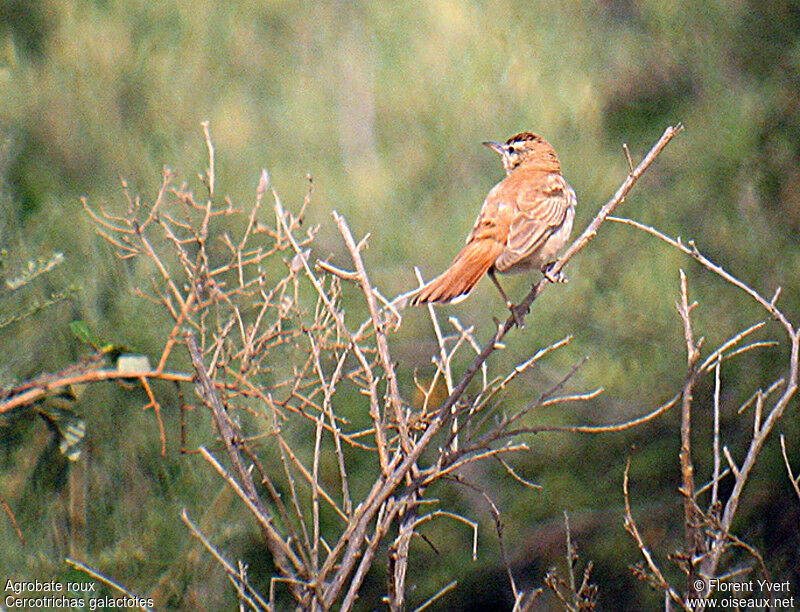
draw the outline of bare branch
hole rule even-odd
[[[191,520],[185,508],[180,513],[181,520],[185,523],[192,533],[211,554],[217,562],[223,569],[236,590],[239,597],[247,602],[253,610],[266,610],[271,609],[269,605],[262,597],[246,580],[242,580],[240,574],[223,556],[211,543],[208,539]]]
[[[654,419],[667,411],[671,408],[676,405],[681,396],[678,394],[654,410],[647,414],[637,418],[617,424],[593,426],[542,426],[529,428],[525,430],[534,433],[549,431],[559,431],[577,433],[595,433],[616,432],[621,431],[635,427]]]
[[[139,597],[117,582],[112,579],[93,569],[84,563],[70,558],[65,558],[65,562],[72,567],[109,586],[115,590],[123,594],[128,598],[136,602],[146,601],[145,598]],[[153,609],[137,602],[136,607],[146,612],[152,612]]]
[[[684,245],[680,238],[674,239],[647,225],[627,218],[609,217],[611,221],[633,226],[660,239],[688,255],[692,257],[702,265],[746,293],[757,302],[784,326],[786,330],[790,335],[794,333],[792,326],[784,314],[774,306],[780,291],[776,291],[774,299],[768,300],[753,289],[704,256],[697,248],[693,240],[688,241],[688,246]]]
[[[353,263],[353,271],[321,261],[310,264],[316,229],[302,227],[302,217],[311,197],[311,185],[298,215],[285,209],[275,191],[271,227],[258,220],[263,198],[269,188],[269,175],[262,171],[254,202],[248,211],[239,210],[228,200],[217,204],[215,154],[208,121],[202,124],[209,165],[201,178],[209,193],[200,202],[186,186],[173,187],[174,175],[165,168],[157,199],[149,205],[132,196],[123,181],[128,214],[118,216],[86,207],[99,233],[125,257],[144,257],[155,269],[151,286],[138,293],[163,308],[172,326],[154,371],[129,373],[144,389],[158,421],[163,450],[167,439],[152,379],[191,384],[210,412],[228,459],[227,469],[201,443],[197,451],[255,516],[280,576],[271,580],[269,603],[248,587],[245,566],[234,567],[184,515],[186,524],[223,567],[244,607],[275,609],[275,587],[286,584],[298,608],[328,610],[340,604],[342,610],[352,609],[368,572],[394,529],[397,533],[389,549],[389,607],[405,609],[410,545],[421,523],[444,516],[469,524],[473,531],[473,557],[477,554],[477,523],[442,507],[421,515],[427,488],[436,481],[454,481],[478,491],[491,510],[517,610],[529,609],[538,591],[523,592],[517,585],[506,554],[500,510],[485,491],[465,481],[458,469],[494,457],[518,484],[537,489],[505,460],[507,454],[529,449],[527,444],[511,439],[534,429],[511,428],[536,407],[592,400],[603,390],[567,394],[562,390],[585,359],[525,407],[505,412],[501,405],[506,388],[547,354],[570,341],[568,337],[539,351],[512,371],[489,382],[486,363],[518,320],[513,316],[498,324],[487,344],[479,344],[472,329],[451,318],[454,333],[444,334],[435,315],[432,319],[438,347],[435,375],[425,393],[424,409],[414,414],[403,401],[399,373],[390,351],[387,333],[401,322],[399,311],[370,281],[362,254],[368,235],[356,242],[345,218],[334,212],[333,217]],[[679,126],[669,127],[635,168],[626,146],[630,174],[552,270],[556,274],[594,238],[600,226],[675,135]],[[0,412],[31,402],[69,381],[123,380],[124,374],[92,366],[90,371],[38,381],[0,400]],[[371,425],[354,432],[335,401],[344,382],[367,398]],[[353,326],[341,300],[341,280],[358,283],[370,318]],[[365,457],[374,457],[374,480],[365,496],[354,500],[348,469]],[[642,424],[667,411],[674,401],[649,414],[617,425],[559,429],[580,432],[618,431]],[[176,344],[185,344],[195,370],[190,374],[165,371]],[[327,456],[335,460],[341,487],[341,503],[327,492]],[[268,440],[280,456],[273,468],[255,451]],[[267,426],[247,437],[241,428],[239,413]],[[542,278],[524,298],[522,309],[528,309],[550,281]],[[737,348],[749,331],[719,350],[734,353],[764,345],[760,342]],[[442,379],[448,396],[434,407],[427,404]],[[459,374],[456,359],[467,351],[476,354]],[[308,454],[292,446],[299,435],[308,440]],[[265,269],[286,270],[277,280],[269,280]],[[420,607],[424,608],[453,587],[449,585]],[[185,448],[185,422],[181,418],[181,449]],[[589,588],[588,566],[581,589]],[[483,375],[475,392],[475,376]]]
[[[715,507],[718,502],[718,486],[720,478],[721,459],[720,456],[720,400],[721,378],[720,374],[721,364],[721,353],[717,358],[715,366],[714,408],[713,433],[713,468],[712,485],[711,506]]]
[[[623,492],[625,507],[625,517],[624,526],[634,539],[651,572],[647,577],[655,582],[656,586],[664,591],[674,603],[684,610],[691,611],[678,594],[668,583],[645,543],[639,531],[632,514],[630,502],[629,487],[629,475],[631,462],[628,458],[623,476]]]
[[[344,218],[334,211],[332,214],[356,267],[359,282],[365,295],[375,331],[378,350],[388,384],[389,396],[399,430],[404,452],[408,452],[410,445],[408,429],[408,418],[404,412],[397,383],[396,374],[389,350],[384,324],[381,320],[377,302],[366,272],[360,252],[360,246],[356,244],[351,232]]]
[[[429,607],[439,599],[447,593],[457,586],[458,582],[454,580],[441,589],[422,604],[416,608],[415,608],[414,612],[422,612]]]
[[[800,499],[800,476],[795,476],[791,467],[791,466],[786,449],[784,434],[781,434],[780,439],[782,455],[785,463],[790,481],[799,499]]]
[[[697,302],[689,303],[686,276],[680,269],[680,302],[676,305],[683,324],[687,355],[687,374],[681,394],[682,401],[681,424],[681,447],[679,455],[681,468],[682,486],[680,490],[684,500],[685,557],[689,560],[687,580],[689,596],[696,594],[696,570],[692,560],[704,552],[702,538],[695,503],[696,498],[691,445],[691,415],[694,385],[698,375],[698,363],[700,356],[700,342],[695,342],[692,327],[691,312],[697,306]]]

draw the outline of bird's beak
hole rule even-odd
[[[481,144],[486,146],[501,155],[505,155],[505,144],[495,141],[486,141]]]

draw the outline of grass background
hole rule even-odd
[[[85,349],[69,332],[69,321],[85,320],[100,337],[155,354],[169,322],[130,292],[150,274],[144,267],[122,264],[93,232],[77,198],[121,207],[120,175],[146,200],[154,198],[164,164],[191,182],[207,163],[199,122],[209,119],[217,152],[218,192],[243,205],[252,201],[261,168],[266,168],[287,207],[299,208],[312,175],[315,189],[308,219],[322,225],[314,256],[347,262],[329,212],[345,213],[356,235],[372,233],[367,259],[372,279],[387,296],[413,287],[415,264],[429,278],[447,265],[461,244],[488,189],[503,176],[497,158],[479,143],[531,129],[552,141],[580,201],[575,227],[580,231],[626,175],[623,141],[637,160],[670,122],[682,121],[687,127],[643,179],[619,212],[696,242],[710,257],[768,296],[781,284],[783,309],[797,320],[800,200],[800,5],[788,0],[540,2],[328,2],[4,0],[0,6],[0,238],[4,277],[13,277],[27,261],[63,251],[66,263],[20,292],[0,294],[0,313],[7,315],[56,291],[71,290],[71,298],[0,331],[0,380],[5,385],[72,363]],[[82,467],[69,466],[52,447],[50,432],[29,412],[0,421],[0,495],[13,507],[27,540],[22,546],[7,519],[0,520],[0,578],[29,579],[69,574],[61,560],[78,546],[88,561],[140,594],[155,593],[174,609],[230,609],[234,596],[211,561],[197,551],[177,515],[182,506],[216,526],[222,548],[247,560],[265,592],[269,568],[252,522],[204,465],[177,452],[178,410],[166,410],[169,454],[162,460],[153,415],[141,412],[145,394],[96,386],[78,404],[88,427]],[[686,358],[676,307],[679,266],[687,270],[699,333],[710,348],[763,316],[752,304],[693,263],[631,228],[609,224],[569,268],[570,284],[545,292],[525,332],[514,334],[492,368],[498,374],[542,346],[573,332],[570,349],[530,376],[508,401],[513,406],[589,354],[575,388],[605,387],[606,393],[586,405],[537,414],[546,423],[606,423],[643,414],[681,388]],[[531,584],[541,584],[547,566],[563,563],[563,510],[569,512],[583,559],[593,558],[604,609],[639,610],[660,600],[626,569],[637,557],[621,523],[621,470],[631,454],[635,513],[644,517],[649,544],[666,555],[681,546],[677,413],[623,436],[538,435],[521,470],[545,488],[520,492],[502,470],[476,473],[504,511],[513,566]],[[470,534],[434,524],[426,534],[440,550],[417,546],[412,566],[417,604],[454,577],[462,581],[442,609],[469,609],[502,602],[506,588],[488,511],[464,492],[441,491],[442,499],[482,521],[479,561],[469,560]],[[774,578],[800,583],[800,515],[773,439],[746,491],[737,531],[763,553]],[[749,421],[735,418],[735,408],[758,386],[775,378],[784,353],[778,348],[748,354],[724,367],[725,434],[735,457],[748,435]],[[435,341],[425,311],[412,311],[391,343],[402,365],[428,372]],[[483,281],[465,304],[446,308],[487,339],[503,307],[490,284]],[[87,542],[69,539],[70,469],[85,472]],[[704,380],[696,392],[699,448],[707,437],[712,380]],[[782,424],[793,457],[800,455],[796,401]],[[377,608],[383,569],[371,573],[362,605]],[[505,281],[513,296],[524,293],[529,279],[517,276]],[[178,406],[171,388],[159,388],[166,405]],[[708,473],[708,457],[697,456],[699,473]]]

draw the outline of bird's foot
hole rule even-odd
[[[556,261],[547,263],[541,270],[545,278],[550,282],[554,284],[561,283],[567,283],[568,279],[563,272],[564,271],[559,270],[554,275],[551,270],[556,266]]]
[[[530,307],[524,304],[515,305],[509,302],[507,305],[517,327],[522,328],[524,327],[524,318],[530,311]]]

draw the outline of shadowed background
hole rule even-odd
[[[67,365],[85,350],[69,332],[69,321],[84,319],[99,336],[153,354],[170,325],[166,318],[130,292],[151,273],[143,266],[123,264],[95,234],[77,198],[122,207],[121,175],[146,202],[155,196],[165,163],[191,183],[207,163],[199,122],[208,118],[217,152],[217,192],[246,207],[252,201],[260,170],[266,168],[287,209],[298,209],[313,177],[309,222],[323,225],[313,256],[346,266],[348,258],[329,216],[334,209],[345,215],[357,236],[372,234],[365,257],[372,279],[386,296],[413,288],[415,264],[428,279],[442,270],[460,248],[487,190],[503,176],[500,161],[479,142],[530,129],[551,141],[579,198],[576,236],[624,178],[628,167],[620,144],[627,141],[636,162],[669,124],[681,120],[687,127],[644,177],[618,212],[696,242],[703,252],[767,296],[782,284],[784,310],[797,319],[800,207],[800,6],[795,2],[518,2],[348,3],[13,0],[0,3],[0,223],[3,275],[11,275],[27,261],[63,251],[66,261],[41,283],[0,301],[2,315],[60,289],[71,297],[0,332],[2,385]],[[177,514],[182,506],[207,517],[224,549],[247,560],[257,583],[270,570],[253,523],[204,464],[178,454],[178,415],[166,409],[169,453],[161,459],[157,430],[143,392],[95,386],[79,404],[87,425],[84,510],[76,510],[67,465],[48,445],[50,434],[35,417],[1,420],[0,494],[14,509],[27,542],[24,546],[0,514],[0,578],[46,578],[64,573],[63,556],[76,553],[141,595],[157,592],[175,608],[232,606],[234,594],[209,558],[196,552]],[[676,252],[629,227],[609,223],[568,268],[569,284],[550,288],[537,303],[525,329],[508,337],[508,347],[490,365],[498,375],[542,346],[573,333],[574,341],[508,396],[511,407],[552,384],[587,354],[590,359],[569,386],[574,391],[604,386],[606,392],[588,404],[537,413],[535,423],[604,424],[643,415],[679,391],[685,375],[685,347],[677,311],[678,267],[687,270],[697,329],[709,349],[763,316],[746,298]],[[666,554],[681,546],[677,412],[626,435],[539,434],[520,469],[544,489],[521,491],[502,469],[473,473],[503,510],[511,559],[524,584],[540,584],[549,565],[564,566],[563,510],[568,511],[583,561],[592,558],[604,608],[639,610],[658,599],[627,570],[638,554],[622,527],[621,471],[632,455],[632,494],[650,545]],[[411,601],[419,603],[453,578],[461,581],[442,609],[484,608],[509,596],[489,512],[478,497],[446,489],[442,501],[482,522],[478,562],[470,560],[471,533],[436,523],[425,532],[439,552],[417,541],[410,568]],[[739,534],[763,553],[774,578],[800,584],[799,515],[774,439],[747,489],[748,501],[740,512]],[[778,348],[746,354],[723,369],[727,438],[733,451],[748,435],[749,421],[734,418],[736,408],[757,386],[773,379],[784,355]],[[436,343],[425,309],[414,309],[390,342],[403,368],[430,375]],[[482,281],[467,302],[440,311],[457,316],[484,341],[505,309],[490,282]],[[710,448],[708,417],[713,380],[708,379],[696,391],[697,449]],[[800,455],[796,404],[781,425],[793,457]],[[379,605],[380,567],[364,595],[364,610]],[[503,282],[512,296],[524,295],[529,279],[516,275]],[[66,517],[85,519],[85,541],[74,542]],[[709,474],[708,453],[697,454],[698,474]],[[354,309],[362,308],[355,292],[345,289]],[[163,387],[165,407],[173,390]]]

